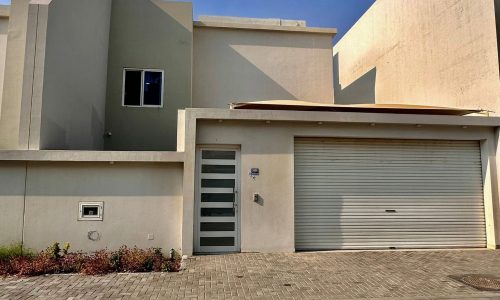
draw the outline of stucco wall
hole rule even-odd
[[[479,1],[461,0],[403,0],[399,1],[387,0],[378,0],[372,6],[334,47],[334,68],[335,102],[340,104],[355,103],[398,103],[473,108],[494,111],[500,116],[500,99],[499,66],[496,37],[494,0]]]
[[[72,0],[52,0],[48,5],[46,14],[44,14],[44,6],[40,8],[37,40],[45,38],[45,49],[36,49],[37,52],[44,51],[44,63],[43,78],[38,78],[34,85],[43,84],[41,103],[41,119],[33,119],[33,123],[39,122],[39,149],[103,149],[103,143],[106,89],[108,43],[111,6],[111,0],[90,0],[86,1]],[[42,31],[42,23],[46,15],[46,32]],[[32,124],[32,134],[37,135],[36,124]],[[30,148],[36,148],[36,141],[30,141]]]
[[[229,103],[241,101],[251,101],[275,99],[293,99],[317,102],[331,103],[333,98],[332,79],[332,62],[331,35],[325,34],[299,33],[258,30],[226,29],[206,27],[195,27],[194,31],[193,66],[193,107],[228,108]]]
[[[487,140],[485,160],[489,156],[494,160],[493,146],[495,142],[493,131],[487,128],[468,128],[440,126],[430,126],[419,128],[413,125],[380,125],[372,126],[360,124],[332,124],[272,122],[268,124],[264,121],[256,122],[223,120],[222,124],[216,120],[203,120],[198,122],[197,131],[197,145],[241,145],[241,248],[243,252],[257,251],[261,252],[280,251],[290,252],[294,250],[294,137],[348,137],[371,138],[426,139]],[[494,247],[496,231],[496,242],[500,237],[498,226],[493,219],[498,220],[499,212],[490,209],[487,216],[489,245]],[[485,201],[498,203],[498,193],[491,188],[497,178],[486,160],[484,163],[491,175],[485,182]],[[252,167],[260,168],[260,175],[254,180],[247,174]],[[263,200],[263,205],[253,202],[253,193],[259,193]],[[188,159],[194,153],[187,153]],[[492,207],[487,203],[485,207]]]
[[[0,165],[0,245],[7,245],[21,242],[22,238],[23,216],[24,199],[25,179],[26,169],[24,163],[12,162],[1,162]]]
[[[28,5],[29,1],[14,1],[10,8],[10,13],[8,29],[6,56],[4,70],[4,81],[0,82],[3,86],[1,107],[0,114],[0,149],[17,149],[21,147],[27,147],[27,139],[23,140],[20,138],[21,124],[21,107],[25,70],[25,62],[28,22]]]
[[[0,108],[1,108],[3,89],[4,76],[5,66],[6,55],[7,41],[8,28],[9,18],[7,17],[1,17],[0,15]]]
[[[108,87],[106,109],[106,130],[112,133],[112,137],[107,137],[105,141],[105,148],[111,150],[176,150],[177,110],[191,106],[192,32],[192,3],[176,3],[157,0],[146,1],[128,0],[113,1],[111,23],[108,70]],[[164,103],[162,108],[122,107],[123,71],[124,67],[161,69],[165,71]]]
[[[115,249],[123,245],[144,247],[161,247],[167,250],[171,248],[181,249],[182,169],[182,163],[114,163],[42,162],[29,162],[27,170],[24,240],[27,247],[37,250],[42,250],[55,241],[62,242],[70,242],[74,250],[90,251],[104,248]],[[16,162],[2,162],[0,168],[0,245],[20,241],[22,236],[23,209],[26,163]],[[78,221],[79,202],[104,201],[103,221]],[[90,241],[87,236],[89,231],[97,231],[100,235],[100,241]],[[148,240],[148,234],[154,234],[154,240]]]

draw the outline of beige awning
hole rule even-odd
[[[295,100],[269,100],[265,101],[246,102],[234,103],[230,104],[231,109],[273,110],[317,111],[348,112],[385,113],[406,114],[448,115],[454,115],[461,116],[474,113],[480,113],[482,110],[470,109],[465,109],[444,107],[428,106],[400,104],[361,104],[343,105],[311,102]]]

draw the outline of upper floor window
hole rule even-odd
[[[164,76],[164,71],[155,69],[139,69],[125,68],[123,78],[123,97],[122,102],[123,106],[140,107],[163,107]]]

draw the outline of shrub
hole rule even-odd
[[[162,253],[160,248],[152,248],[144,250],[136,247],[130,248],[123,246],[117,251],[112,253],[111,258],[111,262],[114,269],[121,272],[140,272],[163,271],[166,260]]]
[[[171,249],[170,253],[170,257],[167,261],[166,267],[166,271],[171,272],[179,272],[181,269],[182,257],[180,254],[180,253],[173,249]]]
[[[90,254],[86,254],[79,252],[69,253],[70,246],[67,243],[62,250],[58,243],[54,243],[53,245],[36,255],[31,252],[25,252],[20,246],[5,247],[1,249],[9,249],[3,251],[0,261],[0,276],[12,275],[25,276],[33,276],[45,274],[64,273],[81,273],[89,275],[100,275],[112,272],[149,272],[154,271],[159,272],[163,271],[178,272],[181,268],[181,255],[176,251],[172,249],[169,256],[165,257],[160,248],[139,249],[138,247],[130,248],[123,246],[117,251],[111,252],[105,250],[101,250]]]
[[[7,246],[0,247],[0,261],[7,261],[17,257],[25,256],[30,257],[36,256],[35,255],[31,250],[23,248],[22,244],[21,243],[18,243]]]
[[[110,253],[105,250],[101,250],[96,252],[91,255],[87,256],[85,260],[81,266],[81,273],[88,275],[101,275],[109,273],[113,271],[113,266],[111,262],[111,257]]]
[[[86,256],[82,253],[80,252],[76,252],[78,253],[68,253],[63,256],[62,257],[59,261],[59,269],[60,273],[77,273],[81,272],[83,264],[84,264],[86,260]]]
[[[6,276],[14,274],[14,270],[13,269],[10,261],[7,261],[3,260],[5,261],[0,261],[0,276]]]

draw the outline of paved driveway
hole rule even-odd
[[[97,277],[77,275],[55,275],[21,279],[14,278],[0,279],[0,299],[182,299],[187,298],[210,299],[258,299],[262,298],[277,299],[333,299],[356,298],[444,298],[448,299],[465,298],[500,298],[500,293],[479,291],[455,281],[448,276],[476,273],[483,274],[500,275],[500,251],[475,250],[455,251],[397,251],[365,252],[337,252],[282,254],[240,254],[192,257],[187,262],[187,268],[180,273],[160,274],[115,274]]]

